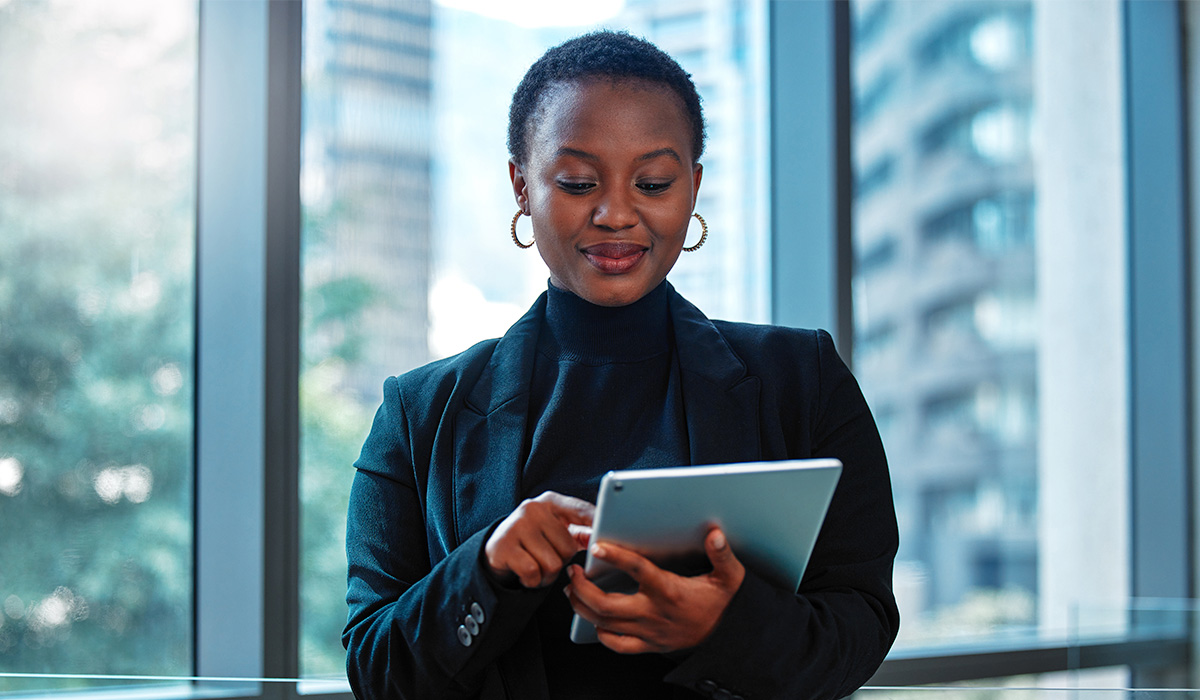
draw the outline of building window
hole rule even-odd
[[[855,3],[855,8],[856,17],[853,29],[853,40],[857,50],[864,50],[879,38],[887,28],[893,6],[892,0],[877,0],[873,2],[863,2]]]
[[[897,74],[892,71],[885,71],[870,84],[863,88],[857,93],[854,108],[854,118],[859,123],[867,123],[880,113],[896,93]]]
[[[893,179],[896,168],[896,159],[891,156],[885,156],[864,169],[860,176],[855,179],[855,197],[859,200],[866,200],[876,193],[884,190]]]
[[[923,157],[929,158],[951,151],[961,152],[995,164],[1017,163],[1028,160],[1030,143],[1030,111],[1027,105],[1001,102],[950,113],[925,130],[921,138],[921,152]]]
[[[929,244],[937,244],[949,241],[964,241],[974,246],[983,255],[998,255],[1015,248],[1032,245],[1034,234],[1033,194],[1029,192],[1009,190],[992,195],[976,198],[934,214],[921,227],[921,238]]]
[[[1018,68],[1027,63],[1032,48],[1031,33],[1031,5],[1027,2],[1018,2],[1011,6],[985,12],[978,11],[973,3],[963,3],[948,13],[944,20],[935,13],[925,15],[922,24],[932,25],[932,29],[916,49],[917,62],[922,70],[932,71],[947,63],[956,62],[996,72]]]

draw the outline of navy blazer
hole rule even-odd
[[[502,698],[536,700],[548,697],[536,625],[529,624],[542,599],[562,585],[533,590],[495,585],[484,573],[483,546],[493,527],[516,508],[536,342],[545,307],[545,294],[503,337],[385,381],[383,402],[357,462],[348,518],[349,620],[343,636],[351,685],[358,698]],[[894,640],[899,622],[890,579],[898,538],[886,461],[876,427],[858,386],[825,332],[712,321],[670,288],[669,298],[692,463],[706,464],[830,456],[842,459],[844,470],[799,591],[780,590],[749,572],[710,638],[694,649],[673,655],[680,663],[664,680],[678,687],[677,697],[717,697],[834,699],[853,692],[873,674]]]

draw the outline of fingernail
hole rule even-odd
[[[722,533],[718,532],[713,541],[714,548],[718,550],[723,550],[726,546],[726,539]]]
[[[606,554],[606,550],[600,545],[595,545],[592,549],[593,555],[599,557],[604,557]]]

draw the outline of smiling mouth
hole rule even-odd
[[[608,274],[618,274],[626,272],[634,267],[644,256],[648,247],[631,243],[601,243],[580,250],[592,265],[602,272]]]

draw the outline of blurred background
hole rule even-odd
[[[1127,639],[1142,609],[1171,610],[1170,652],[1187,654],[1192,593],[1190,285],[1191,230],[1182,230],[1176,248],[1139,253],[1141,205],[1187,220],[1187,201],[1142,197],[1132,183],[1142,158],[1135,88],[1174,98],[1177,150],[1149,155],[1151,170],[1177,168],[1180,193],[1188,181],[1193,4],[1145,0],[1172,19],[1176,76],[1137,84],[1130,3],[1117,0],[853,0],[843,3],[748,0],[610,0],[588,3],[381,0],[304,0],[301,13],[298,323],[295,668],[304,677],[339,678],[343,672],[344,521],[349,482],[385,378],[502,334],[544,290],[548,273],[535,251],[513,247],[505,139],[508,101],[525,70],[546,48],[594,27],[625,28],[658,44],[691,73],[703,98],[709,137],[699,203],[712,234],[703,250],[682,257],[669,280],[712,318],[779,323],[815,301],[778,292],[804,273],[780,264],[780,239],[842,256],[813,263],[836,271],[837,341],[868,397],[888,451],[902,539],[894,580],[904,622],[894,657],[940,658],[966,643],[981,654],[1058,645],[1093,633]],[[197,515],[196,398],[201,80],[225,79],[201,68],[201,6],[194,0],[0,0],[0,672],[191,675],[197,670]],[[826,6],[832,55],[822,64],[835,94],[812,97],[836,109],[828,163],[816,165],[779,148],[781,130],[813,130],[818,124],[779,117],[779,56],[811,48],[783,22],[792,5]],[[805,218],[778,220],[779,172],[844,182],[836,230]],[[1087,682],[1126,685],[1139,674],[1117,663],[1071,663],[1104,669]],[[1155,426],[1175,426],[1176,453],[1146,453]],[[1178,497],[1157,510],[1145,497],[1162,490]],[[27,691],[28,681],[0,678],[0,691]],[[1017,664],[1012,676],[1050,670]]]

